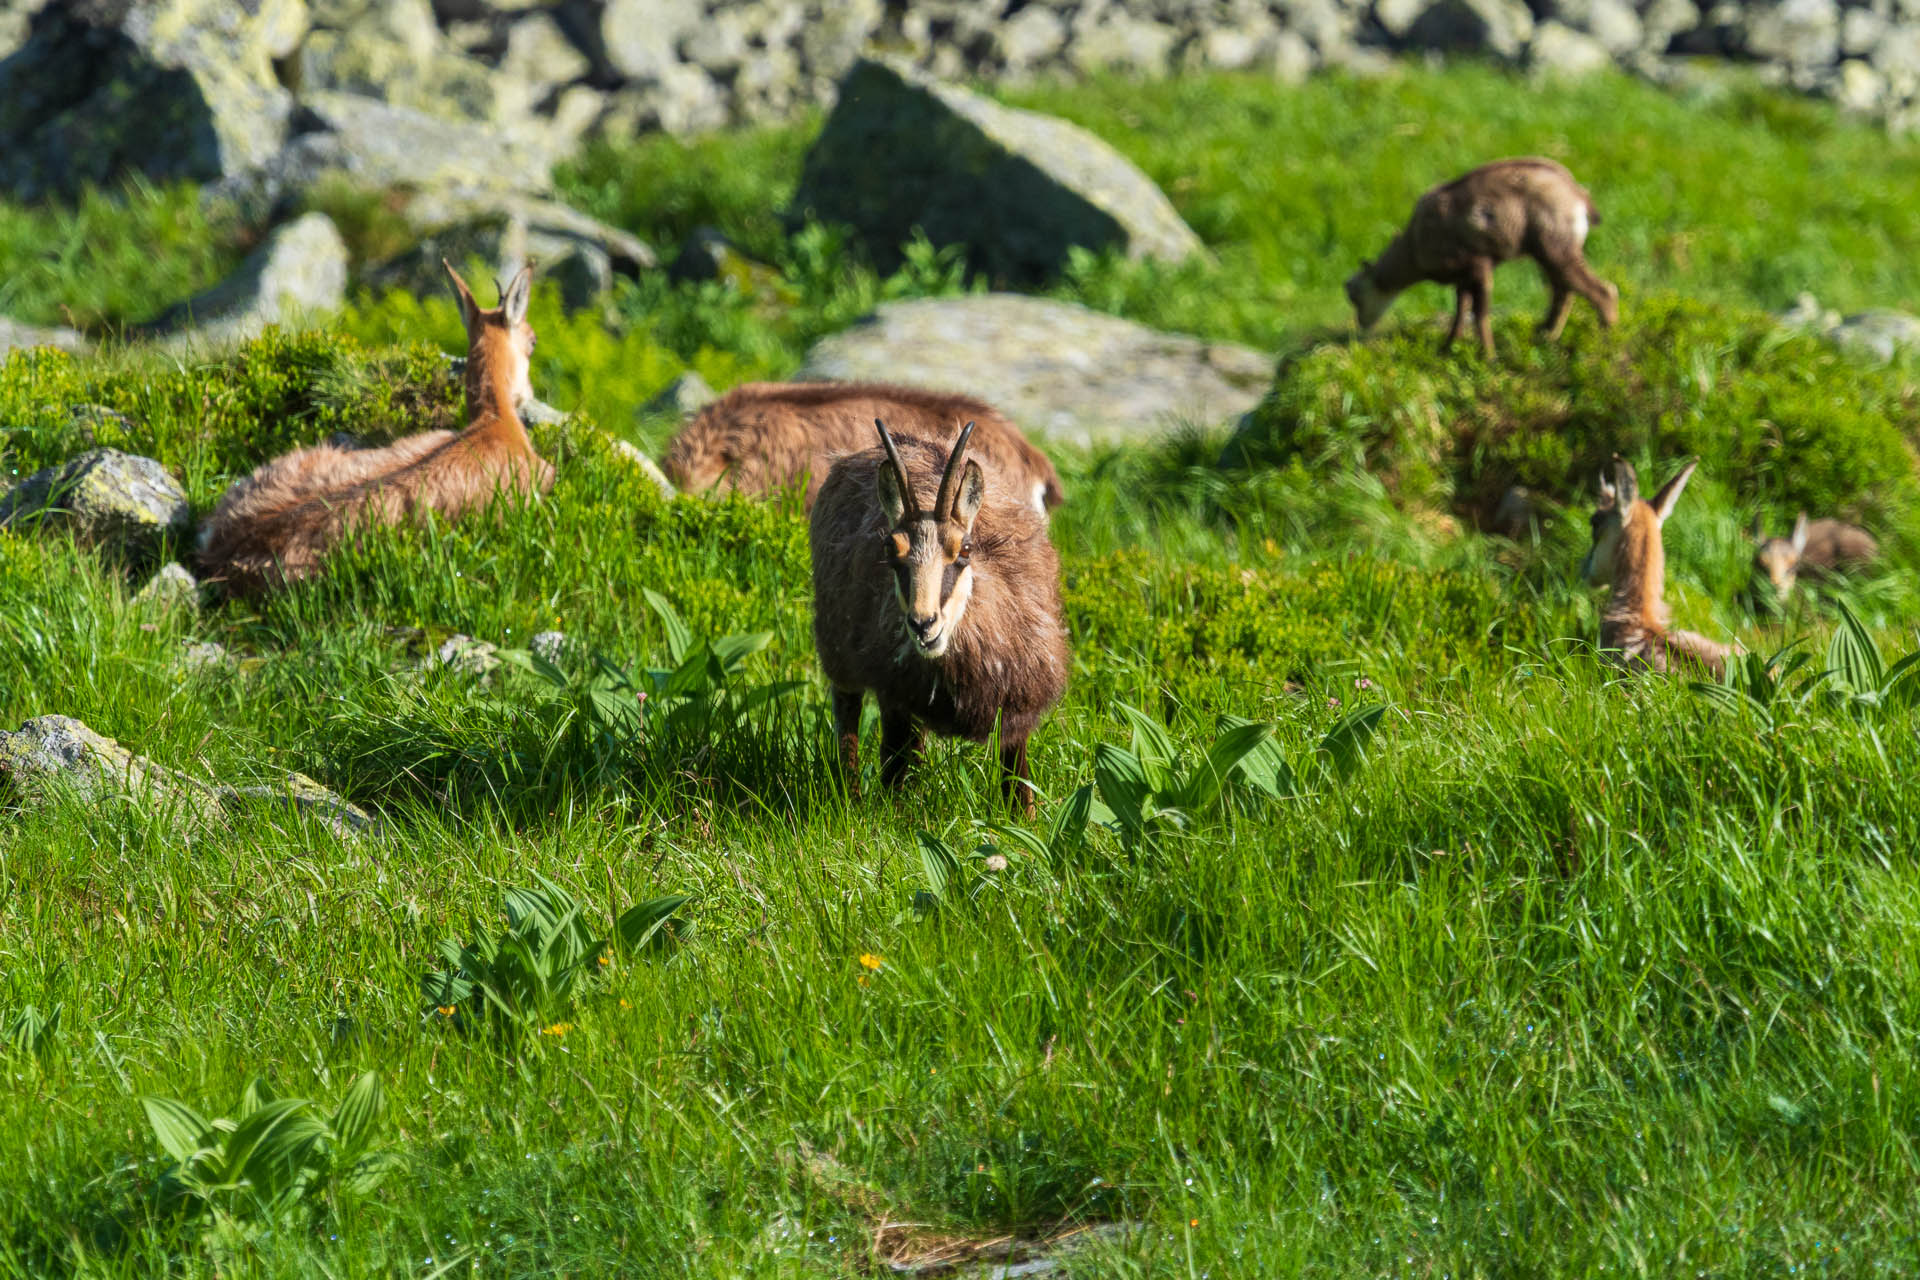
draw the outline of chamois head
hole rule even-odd
[[[1769,538],[1764,535],[1762,522],[1757,516],[1753,528],[1755,570],[1769,580],[1778,596],[1783,599],[1792,593],[1807,545],[1809,528],[1807,515],[1802,511],[1797,517],[1789,538]]]
[[[1356,322],[1360,330],[1364,332],[1371,329],[1387,311],[1397,294],[1381,288],[1374,279],[1374,260],[1363,260],[1358,270],[1344,282],[1345,292],[1356,312]]]
[[[1582,576],[1592,585],[1609,585],[1627,569],[1638,567],[1660,548],[1660,531],[1699,462],[1692,458],[1649,501],[1641,499],[1635,469],[1617,453],[1612,459],[1612,479],[1603,471],[1599,478],[1600,499],[1590,521],[1593,544],[1582,566]]]
[[[877,471],[877,497],[890,526],[885,538],[886,561],[893,570],[896,594],[910,640],[920,655],[936,659],[945,653],[960,624],[971,597],[973,582],[971,562],[973,524],[985,498],[985,479],[980,464],[964,456],[975,423],[968,422],[954,442],[933,506],[921,509],[894,442],[882,421],[874,420],[889,464]]]
[[[459,273],[443,258],[443,265],[450,276],[469,340],[467,384],[470,396],[479,387],[506,385],[516,407],[534,399],[530,382],[530,359],[536,345],[535,333],[527,320],[533,263],[526,264],[503,289],[495,282],[501,305],[491,309],[482,308]]]

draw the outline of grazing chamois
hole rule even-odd
[[[1425,192],[1417,201],[1408,224],[1376,260],[1366,261],[1344,285],[1362,331],[1372,328],[1400,293],[1417,282],[1434,281],[1456,289],[1455,313],[1441,349],[1448,350],[1459,336],[1470,304],[1481,346],[1490,358],[1494,350],[1489,308],[1494,266],[1525,254],[1539,263],[1553,296],[1538,331],[1549,340],[1559,339],[1575,293],[1590,301],[1604,327],[1617,322],[1618,289],[1592,272],[1582,253],[1589,230],[1602,220],[1590,196],[1563,165],[1540,157],[1497,160]]]
[[[1601,617],[1600,642],[1608,657],[1632,671],[1666,672],[1689,665],[1718,679],[1729,655],[1739,650],[1691,632],[1669,629],[1669,612],[1664,599],[1664,554],[1662,528],[1699,461],[1692,459],[1648,501],[1641,498],[1633,465],[1615,454],[1611,481],[1603,471],[1599,479],[1600,502],[1591,518],[1592,546],[1581,568],[1584,579],[1596,585],[1611,585],[1611,595]]]
[[[833,694],[833,715],[849,785],[858,788],[858,738],[864,694],[871,689],[882,714],[882,782],[896,786],[919,755],[923,730],[987,742],[998,728],[1003,792],[1031,817],[1035,809],[1026,749],[1029,735],[1066,689],[1069,661],[1056,555],[1042,518],[1019,491],[1006,492],[999,475],[967,454],[973,423],[962,428],[950,451],[927,440],[894,436],[876,419],[881,446],[836,460],[821,487],[810,520],[817,650]]]
[[[1802,573],[1811,581],[1823,581],[1838,573],[1854,572],[1872,565],[1879,557],[1879,544],[1867,530],[1827,517],[1809,522],[1804,511],[1798,515],[1789,538],[1766,538],[1762,522],[1756,517],[1753,529],[1755,571],[1770,582],[1778,599],[1784,601],[1789,597]]]
[[[536,454],[515,406],[532,398],[528,369],[536,338],[526,319],[532,267],[523,268],[503,291],[498,308],[482,309],[459,274],[443,261],[458,299],[470,346],[464,375],[468,424],[463,431],[436,430],[401,439],[381,448],[354,450],[323,443],[273,459],[230,487],[202,528],[198,558],[203,574],[238,594],[251,594],[311,577],[340,543],[359,528],[400,522],[428,509],[449,519],[483,506],[503,492],[549,491],[554,481],[554,469]]]
[[[1059,478],[1051,461],[1024,437],[1016,425],[989,405],[973,398],[881,383],[745,383],[691,417],[673,437],[663,461],[663,470],[680,489],[701,492],[719,485],[763,497],[804,480],[806,505],[810,510],[835,457],[871,447],[867,424],[877,419],[890,420],[907,435],[951,446],[963,421],[975,422],[974,450],[1010,492],[1017,493],[1043,515],[1063,500]]]

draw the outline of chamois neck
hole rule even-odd
[[[1643,626],[1664,629],[1668,618],[1664,597],[1664,551],[1659,529],[1650,514],[1643,512],[1630,519],[1621,532],[1621,540],[1616,556],[1612,593],[1606,611],[1606,618],[1615,621],[1633,621]]]
[[[525,440],[525,429],[515,406],[514,354],[506,332],[489,328],[471,343],[464,373],[468,428],[472,429],[488,425],[497,425]]]
[[[1373,286],[1387,292],[1400,292],[1421,280],[1411,247],[1404,233],[1396,236],[1374,261],[1369,273]]]

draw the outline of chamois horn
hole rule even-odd
[[[914,495],[908,476],[892,438],[882,420],[876,417],[874,422],[895,476],[900,491],[903,511],[910,514],[914,509]]]
[[[969,421],[960,431],[946,466],[939,489],[935,509],[936,519],[945,520],[951,515],[956,478],[961,468],[968,442],[975,426],[975,422]]]

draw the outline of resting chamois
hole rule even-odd
[[[868,424],[879,418],[891,421],[908,436],[951,446],[963,422],[975,422],[974,450],[1008,488],[1044,514],[1063,500],[1058,476],[1050,460],[1024,437],[1016,425],[990,406],[974,398],[881,383],[745,383],[697,413],[674,435],[662,464],[667,476],[682,490],[701,492],[719,485],[762,497],[805,480],[805,505],[810,509],[835,457],[869,448]]]
[[[1498,160],[1429,190],[1419,197],[1407,226],[1374,261],[1366,261],[1344,285],[1361,330],[1371,329],[1401,291],[1420,281],[1434,281],[1456,289],[1455,313],[1441,349],[1449,349],[1460,333],[1470,304],[1480,344],[1490,358],[1494,351],[1489,307],[1494,266],[1524,254],[1537,261],[1552,291],[1552,302],[1538,329],[1549,341],[1559,338],[1575,293],[1591,302],[1604,327],[1617,322],[1618,289],[1592,272],[1582,252],[1589,230],[1601,220],[1592,198],[1563,165],[1540,157]]]
[[[881,446],[835,461],[819,492],[810,520],[817,650],[833,693],[833,715],[849,784],[857,788],[859,727],[865,691],[872,690],[881,711],[883,783],[896,786],[920,752],[922,728],[983,743],[999,733],[1003,791],[1029,815],[1035,810],[1026,753],[1028,736],[1065,691],[1069,662],[1056,556],[1041,516],[978,460],[966,457],[972,423],[963,428],[952,448],[904,436],[897,440],[876,420]]]
[[[464,377],[469,425],[460,433],[440,429],[405,438],[381,448],[356,450],[321,444],[273,459],[230,487],[200,531],[199,562],[204,575],[238,594],[251,594],[312,577],[336,547],[359,528],[399,522],[427,510],[452,519],[483,506],[503,492],[549,491],[554,481],[553,467],[536,455],[515,406],[532,398],[528,371],[536,336],[526,320],[532,267],[523,268],[503,292],[499,308],[482,309],[459,274],[446,263],[470,342]]]
[[[1669,630],[1669,612],[1664,599],[1664,555],[1662,528],[1699,461],[1693,458],[1648,501],[1641,499],[1634,467],[1615,454],[1612,481],[1603,473],[1599,479],[1600,501],[1591,519],[1592,545],[1582,567],[1583,578],[1596,585],[1611,585],[1611,595],[1601,617],[1600,643],[1607,657],[1633,671],[1667,672],[1686,665],[1719,678],[1729,655],[1739,650],[1685,630]]]
[[[1778,600],[1785,601],[1792,593],[1799,577],[1804,574],[1811,581],[1823,581],[1838,573],[1854,572],[1871,566],[1879,557],[1879,544],[1866,529],[1829,518],[1809,521],[1804,511],[1798,515],[1789,538],[1766,538],[1762,523],[1756,518],[1753,530],[1755,571],[1770,582]]]

